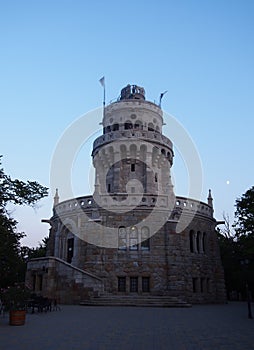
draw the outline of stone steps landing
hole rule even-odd
[[[130,306],[151,307],[190,307],[192,305],[176,297],[168,296],[119,296],[114,295],[110,296],[108,295],[106,296],[95,297],[88,300],[84,300],[80,302],[80,305],[89,306]]]

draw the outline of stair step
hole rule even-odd
[[[81,301],[79,305],[90,306],[130,306],[153,307],[190,307],[192,305],[176,297],[170,297],[166,296],[158,297],[151,296],[143,297],[119,296],[101,296],[103,297],[98,297],[87,300]]]

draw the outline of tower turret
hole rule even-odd
[[[134,85],[127,85],[121,92],[119,99],[105,107],[103,122],[103,135],[97,138],[94,143],[92,152],[93,162],[96,172],[95,194],[115,196],[148,194],[146,195],[170,195],[173,191],[171,182],[170,171],[173,161],[173,149],[171,141],[162,134],[163,116],[163,112],[159,106],[149,101],[145,101],[145,92],[144,88]]]
[[[54,200],[54,207],[59,203],[59,199],[58,190],[57,188],[55,193]]]
[[[213,200],[211,192],[211,189],[209,189],[209,191],[207,201],[208,205],[212,208],[213,208]]]

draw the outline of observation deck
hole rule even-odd
[[[108,208],[112,210],[112,199],[115,200],[116,208],[120,207],[119,206],[119,200],[127,198],[126,202],[125,209],[128,208],[128,205],[136,206],[136,209],[152,209],[155,205],[156,201],[158,201],[161,208],[167,209],[168,205],[167,201],[169,197],[162,195],[157,196],[149,194],[142,194],[144,195],[134,194],[129,195],[126,193],[121,194],[101,195],[101,201],[105,210]],[[54,207],[54,215],[68,215],[77,213],[77,214],[83,211],[88,212],[92,210],[94,211],[99,210],[99,206],[94,199],[92,195],[84,196],[68,200],[61,202]],[[206,203],[196,200],[185,197],[177,196],[175,198],[175,203],[173,211],[179,212],[183,211],[185,215],[200,215],[209,219],[213,219],[213,208]]]
[[[113,141],[121,141],[121,140],[125,141],[129,139],[131,139],[134,141],[143,140],[147,142],[151,141],[154,143],[156,143],[169,148],[172,149],[173,146],[171,141],[165,136],[155,131],[137,130],[132,130],[134,129],[130,130],[118,131],[113,131],[102,135],[100,136],[94,141],[93,146],[93,150],[92,155],[94,154],[97,148]]]

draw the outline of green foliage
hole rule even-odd
[[[254,186],[248,190],[243,194],[241,198],[236,200],[236,211],[235,213],[236,221],[234,225],[236,231],[236,235],[239,237],[243,236],[242,235],[251,237],[254,236]]]
[[[21,205],[25,204],[28,205],[32,205],[42,198],[48,195],[48,189],[34,181],[27,181],[26,183],[20,180],[16,179],[12,180],[10,176],[5,174],[3,169],[0,169],[0,207],[2,208],[6,207],[7,203],[11,202],[15,204]],[[0,166],[1,164],[1,160],[2,156],[0,156]]]
[[[15,282],[20,281],[24,278],[25,266],[24,256],[22,252],[20,241],[25,235],[24,233],[17,232],[17,223],[10,215],[7,209],[7,205],[10,203],[17,205],[33,205],[40,199],[48,195],[48,189],[33,181],[24,182],[17,179],[12,180],[10,176],[5,174],[2,168],[0,170],[0,288],[6,287],[14,284]],[[0,166],[1,164],[1,155],[0,157]]]
[[[42,239],[42,243],[39,243],[39,246],[35,248],[22,247],[23,249],[25,248],[27,249],[26,254],[26,258],[27,256],[29,260],[30,259],[44,257],[46,256],[46,253],[47,243],[49,239],[49,237],[46,237]]]
[[[218,237],[221,253],[223,268],[224,266],[226,287],[228,292],[235,291],[240,292],[244,296],[246,293],[246,282],[248,282],[249,287],[254,293],[254,187],[252,187],[243,194],[242,197],[236,200],[235,221],[233,225],[234,232],[230,226],[228,217],[224,216],[225,226],[221,231],[218,231]]]
[[[24,310],[26,306],[26,302],[29,298],[30,294],[30,292],[23,283],[19,283],[21,284],[16,284],[0,291],[0,298],[4,305],[7,310]]]
[[[228,293],[228,298],[231,291],[240,291],[244,288],[241,267],[239,261],[239,253],[240,255],[238,243],[233,235],[225,235],[225,232],[218,230],[218,238],[220,249],[222,262],[224,270],[226,289]]]

